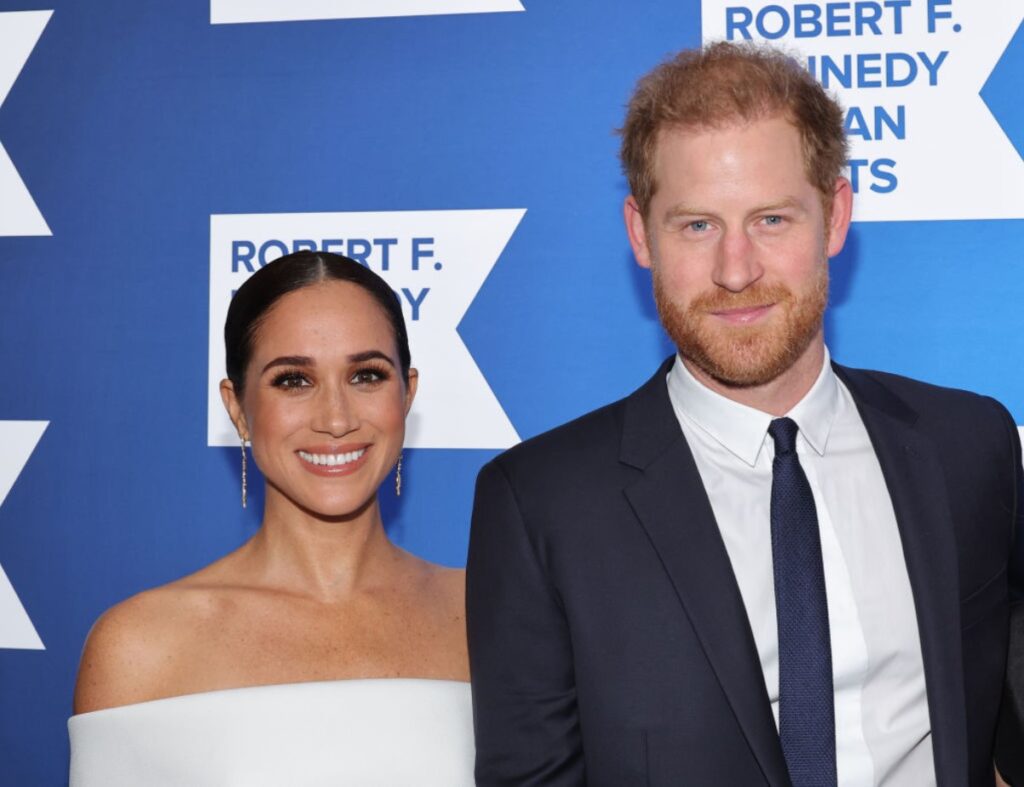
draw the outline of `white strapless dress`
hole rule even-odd
[[[470,787],[473,783],[474,752],[470,687],[468,683],[426,679],[377,679],[300,683],[215,691],[151,701],[73,716],[68,723],[71,742],[70,787],[270,787],[356,785],[365,786]]]

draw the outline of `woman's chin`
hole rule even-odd
[[[321,498],[310,500],[304,505],[299,505],[306,513],[320,519],[334,521],[348,521],[358,519],[377,503],[376,493],[368,498],[347,496],[342,498],[334,497],[327,499]]]

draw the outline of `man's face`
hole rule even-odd
[[[645,221],[632,197],[627,199],[625,213],[630,240],[640,266],[652,268],[655,297],[662,322],[684,358],[699,371],[728,386],[750,387],[771,382],[819,349],[823,342],[822,319],[828,292],[827,258],[841,250],[849,220],[851,196],[848,181],[838,180],[827,226],[820,192],[807,179],[798,130],[782,116],[721,129],[667,129],[659,135],[655,159],[656,190]]]

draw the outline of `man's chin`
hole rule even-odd
[[[719,384],[734,388],[753,388],[771,383],[793,365],[800,353],[793,353],[791,348],[762,335],[750,335],[756,332],[730,332],[732,336],[711,346],[707,343],[686,341],[677,342],[681,355],[696,369]],[[747,333],[746,337],[738,334]]]
[[[698,370],[698,376],[730,388],[752,388],[770,384],[795,365],[821,331],[821,310],[806,310],[802,313],[785,315],[781,312],[770,315],[768,321],[755,324],[725,325],[708,318],[699,318],[692,313],[686,317],[673,311],[661,314],[664,326],[692,370]]]
[[[775,362],[749,363],[744,364],[733,362],[716,362],[703,357],[694,357],[683,353],[684,357],[702,373],[721,385],[731,388],[753,388],[769,384],[780,376],[788,367],[785,363]]]

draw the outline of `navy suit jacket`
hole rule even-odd
[[[635,394],[513,448],[486,465],[478,477],[467,570],[467,608],[477,752],[478,785],[789,785],[755,644],[736,580],[696,464],[671,407],[665,379],[671,359]],[[1006,409],[991,399],[886,374],[834,367],[853,395],[878,457],[895,510],[918,618],[938,784],[943,787],[993,784],[993,755],[1006,671],[1011,586],[1020,575],[1011,554],[1020,508],[1021,460],[1018,432]],[[1010,748],[1021,745],[1009,732]]]

